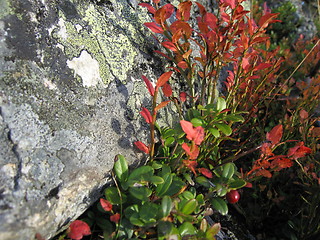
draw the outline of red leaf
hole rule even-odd
[[[152,32],[157,33],[163,33],[164,31],[161,27],[154,22],[148,22],[144,23],[145,26],[149,28]]]
[[[161,52],[161,51],[156,50],[153,52],[155,52],[168,59],[171,61],[173,61],[172,58],[171,58],[167,55]]]
[[[198,171],[203,175],[208,178],[212,178],[213,176],[212,172],[208,169],[204,168],[198,168]]]
[[[175,35],[175,33],[181,32],[181,34],[184,34],[186,38],[190,38],[190,37],[192,33],[192,29],[188,23],[186,22],[180,21],[176,21],[171,24],[170,29],[174,34]],[[175,43],[178,41],[180,37],[178,36],[176,36],[176,40],[172,39],[172,42]],[[173,36],[172,38],[174,38]]]
[[[101,198],[100,199],[100,203],[102,207],[105,211],[111,211],[112,209],[112,205],[108,200]]]
[[[271,148],[270,149],[271,145],[268,141],[267,143],[263,143],[260,149],[262,154],[262,156],[268,156],[266,157],[272,156],[274,155]]]
[[[142,7],[146,7],[150,13],[155,14],[156,11],[150,4],[146,3],[139,3],[138,5]]]
[[[185,59],[187,59],[189,57],[192,52],[192,49],[190,49],[181,56]],[[179,65],[179,64],[178,63],[178,65]]]
[[[232,10],[233,9],[236,7],[237,1],[238,0],[220,0],[220,2],[225,4],[226,6],[230,6]]]
[[[251,41],[251,45],[258,43],[265,42],[271,37],[256,37]]]
[[[180,123],[183,130],[187,135],[187,139],[194,141],[196,145],[200,145],[201,143],[204,139],[204,129],[200,126],[199,126],[195,128],[193,127],[192,123],[184,120],[181,120]]]
[[[250,66],[249,59],[247,58],[243,58],[242,61],[242,67],[244,70],[248,70]]]
[[[272,176],[272,175],[268,170],[262,169],[260,170],[256,173],[256,176],[263,176],[269,178],[273,177]]]
[[[185,1],[187,2],[182,2],[178,5],[178,9],[176,13],[176,16],[178,20],[188,21],[190,17],[190,12],[192,3],[189,1]]]
[[[151,96],[155,96],[154,95],[155,90],[152,84],[148,78],[146,78],[143,74],[142,77],[144,81]]]
[[[158,4],[160,1],[161,0],[153,0],[153,3]]]
[[[162,43],[161,44],[161,45],[170,50],[175,51],[173,52],[177,51],[177,50],[175,46],[172,42],[167,41]]]
[[[154,15],[154,18],[157,23],[163,25],[166,20],[166,19],[170,18],[170,17],[174,11],[174,7],[171,3],[167,4],[157,10]]]
[[[173,5],[169,3],[163,6],[163,7],[165,10],[165,19],[166,19],[170,18],[175,9]]]
[[[306,156],[306,155],[311,153],[312,151],[311,149],[305,146],[304,147],[304,142],[299,142],[296,146],[289,149],[288,152],[287,156],[289,157],[293,157],[291,158],[296,159]]]
[[[188,66],[186,62],[185,61],[181,61],[177,64],[180,68],[184,69],[188,68]]]
[[[184,92],[180,92],[179,97],[181,101],[181,102],[185,102],[186,100],[187,94]]]
[[[183,160],[183,162],[187,168],[188,168],[196,175],[197,175],[195,169],[198,164],[196,161],[192,160],[193,161],[187,160]]]
[[[290,168],[293,164],[292,160],[291,160],[287,158],[280,158],[273,160],[271,163],[270,168],[273,169],[275,170],[273,171],[280,171],[282,169],[286,168]]]
[[[110,221],[117,223],[119,222],[120,218],[120,214],[118,213],[115,214],[110,216]]]
[[[197,158],[199,154],[199,150],[198,146],[195,145],[192,151],[191,152],[191,148],[185,143],[184,144],[183,142],[182,147],[185,151],[188,156],[189,154],[190,159],[193,160]]]
[[[302,120],[304,120],[308,118],[308,112],[303,109],[301,111],[300,109],[299,115]]]
[[[143,107],[142,106],[142,111],[140,113],[144,118],[146,122],[150,124],[152,121],[152,117],[148,109],[147,109]]]
[[[80,220],[76,220],[70,224],[68,231],[68,237],[75,240],[79,240],[83,238],[83,236],[90,235],[91,233],[90,228],[88,224]]]
[[[221,13],[220,14],[222,20],[228,23],[230,22],[230,16],[222,9],[220,9]]]
[[[201,4],[197,2],[196,3],[199,9],[201,15],[204,16],[206,13],[207,12],[204,6]]]
[[[174,71],[168,71],[170,72],[166,72],[161,75],[158,79],[156,85],[157,87],[161,87],[168,81],[171,76],[173,72]]]
[[[266,134],[266,139],[269,141],[271,141],[272,145],[275,145],[279,143],[282,137],[283,131],[283,127],[280,123],[280,125],[275,126],[270,132]]]
[[[271,67],[272,65],[268,63],[261,63],[253,69],[255,70],[253,71],[261,70]]]
[[[162,88],[163,94],[167,97],[173,96],[172,95],[172,90],[171,86],[167,83],[165,83]]]
[[[210,13],[206,13],[204,17],[204,21],[212,30],[217,28],[217,24],[218,20],[216,16],[214,14]]]
[[[170,100],[162,102],[160,104],[156,106],[154,110],[155,110],[156,113],[159,109],[160,109],[166,106],[170,101]]]
[[[278,22],[281,20],[273,20],[280,14],[278,13],[268,13],[264,15],[260,18],[259,22],[259,26],[262,28],[266,28],[267,27],[269,23]]]
[[[140,150],[146,153],[147,155],[149,153],[149,149],[145,144],[140,141],[136,141],[135,143],[134,141],[135,146]]]

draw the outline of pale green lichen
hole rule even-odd
[[[9,1],[5,0],[1,0],[0,3],[0,19],[2,19],[6,16],[12,14],[14,13],[12,12],[14,12],[10,6],[10,5]]]
[[[71,59],[78,56],[82,50],[86,50],[92,57],[98,61],[100,74],[103,83],[107,84],[116,79],[125,83],[127,78],[127,72],[131,70],[135,67],[135,59],[138,53],[136,46],[143,43],[144,39],[139,32],[142,28],[142,22],[147,20],[143,16],[135,14],[126,7],[125,2],[121,1],[113,1],[114,12],[108,11],[97,6],[91,3],[85,3],[79,7],[79,14],[83,16],[82,20],[67,21],[63,12],[58,13],[64,20],[57,27],[59,30],[56,31],[55,36],[64,47],[64,51],[68,58]],[[59,34],[62,28],[66,30],[66,35]]]

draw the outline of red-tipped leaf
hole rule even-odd
[[[165,31],[161,28],[162,27],[158,25],[154,22],[148,22],[144,23],[145,26],[149,28],[152,32],[156,33],[160,33],[160,34],[164,32]]]
[[[142,74],[142,78],[144,81],[151,96],[155,96],[154,95],[155,90],[151,82],[148,78],[143,75]]]
[[[166,72],[161,75],[158,79],[156,85],[158,87],[162,87],[170,78],[173,72],[174,71],[168,71],[170,72]]]
[[[150,13],[155,14],[156,10],[155,11],[154,6],[153,8],[150,4],[146,3],[139,3],[138,5],[142,7],[146,7]]]
[[[168,41],[161,43],[161,45],[170,50],[175,52],[176,50],[177,52],[177,49],[173,43]]]
[[[208,178],[212,178],[213,176],[212,172],[208,169],[204,168],[199,168],[198,171],[203,175]]]
[[[172,95],[172,89],[170,85],[171,84],[165,83],[162,88],[163,94],[167,97],[173,96]]]
[[[266,139],[269,141],[271,141],[272,145],[275,145],[279,143],[282,137],[283,133],[283,127],[280,123],[280,125],[275,126],[271,131],[266,134]]]
[[[120,218],[120,214],[118,213],[115,214],[110,216],[110,221],[117,223],[119,222]]]
[[[100,199],[100,203],[103,209],[108,212],[112,210],[112,205],[108,200],[101,198]]]
[[[91,233],[89,225],[87,223],[80,220],[76,220],[70,224],[68,231],[68,237],[74,240],[81,240],[83,237],[84,236],[90,235]]]
[[[146,153],[147,155],[149,153],[149,149],[145,144],[140,141],[136,141],[135,143],[134,141],[135,146],[140,150]]]
[[[142,106],[142,111],[139,113],[142,115],[146,122],[150,124],[152,121],[152,117],[148,109],[147,109],[143,107]]]
[[[156,106],[154,110],[155,110],[156,113],[159,109],[160,109],[166,106],[170,101],[170,100],[162,102]]]

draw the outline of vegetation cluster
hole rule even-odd
[[[138,5],[148,10],[151,21],[144,24],[152,33],[164,50],[156,52],[168,60],[171,65],[154,83],[146,76],[141,76],[150,95],[151,108],[142,107],[140,114],[150,129],[149,143],[138,141],[133,144],[148,157],[146,164],[131,170],[123,155],[116,156],[112,176],[114,185],[105,189],[103,198],[79,220],[72,223],[66,233],[58,239],[204,239],[212,240],[224,226],[219,221],[220,216],[229,214],[244,221],[243,226],[258,239],[316,239],[320,229],[320,179],[319,142],[320,138],[319,105],[320,83],[319,65],[320,53],[319,35],[310,40],[301,36],[296,39],[290,34],[290,29],[282,29],[278,18],[282,13],[274,13],[265,5],[253,5],[250,11],[244,8],[244,0],[221,0],[216,2],[216,8],[208,11],[200,2],[183,1],[176,7],[169,3],[161,5],[160,0],[153,0],[151,4],[143,2]],[[172,126],[159,126],[157,120],[160,112],[169,105],[175,109],[177,122]],[[284,12],[289,7],[283,6]]]

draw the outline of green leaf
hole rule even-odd
[[[223,133],[227,136],[231,135],[232,134],[232,130],[231,127],[223,123],[214,123],[215,126]]]
[[[172,209],[172,201],[170,197],[168,196],[164,196],[162,199],[161,203],[162,217],[167,217],[170,213]]]
[[[110,234],[108,230],[104,230],[103,233],[103,239],[108,240],[112,240],[111,234]]]
[[[152,168],[157,169],[163,168],[162,167],[163,165],[159,163],[154,161],[152,164]]]
[[[115,187],[109,187],[105,189],[105,196],[107,199],[112,205],[124,203],[126,200],[126,195],[121,193],[121,198],[120,197],[118,189]],[[122,198],[122,200],[120,199]]]
[[[190,174],[188,173],[184,173],[183,175],[184,177],[188,182],[191,186],[195,186],[193,185],[195,184]]]
[[[158,232],[158,236],[161,237],[165,237],[169,235],[172,231],[174,226],[171,222],[165,221],[160,221],[157,227]],[[169,239],[168,237],[167,239]]]
[[[226,195],[226,194],[228,190],[225,186],[219,183],[217,183],[215,189],[217,193],[217,195],[221,197]]]
[[[191,123],[192,123],[194,127],[202,126],[203,122],[201,119],[197,118],[193,118],[191,121]]]
[[[131,224],[141,227],[142,227],[146,224],[140,219],[140,215],[137,213],[133,213],[135,214],[132,214],[129,220],[130,220]]]
[[[157,204],[149,202],[146,202],[140,209],[139,213],[141,221],[148,222],[152,219],[156,218],[157,214],[158,214],[158,210],[159,208]]]
[[[230,179],[231,179],[234,174],[235,169],[234,168],[234,164],[232,163],[226,163],[223,167],[222,177],[229,180]]]
[[[200,176],[196,178],[196,182],[200,184],[205,187],[209,188],[210,186],[209,180],[205,177],[204,176]]]
[[[184,222],[179,228],[179,233],[180,231],[181,236],[191,235],[195,235],[196,234],[196,230],[192,223],[188,222]]]
[[[169,173],[171,173],[171,169],[168,165],[164,164],[162,167],[161,175],[164,179],[164,176],[168,174]]]
[[[114,167],[115,175],[117,176],[121,183],[127,181],[128,175],[128,165],[126,160],[123,156],[119,154],[116,158],[117,158],[116,163],[115,161]]]
[[[130,218],[134,213],[138,213],[139,211],[139,206],[137,204],[133,204],[135,205],[132,205],[128,207],[124,210],[125,217],[128,219],[130,219]]]
[[[220,223],[216,223],[210,227],[207,231],[206,234],[206,238],[209,239],[215,239],[215,237],[219,232],[221,228],[221,227]]]
[[[225,109],[226,109],[226,103],[225,99],[221,98],[223,97],[218,97],[217,102],[217,109],[219,112]]]
[[[181,209],[181,212],[186,215],[191,215],[189,214],[193,213],[196,208],[198,204],[197,200],[195,199],[190,199],[192,200],[188,200]]]
[[[210,128],[208,129],[213,136],[217,138],[221,137],[220,136],[219,130],[215,128]]]
[[[244,122],[244,118],[240,115],[230,114],[224,117],[225,122],[226,121],[239,122]]]
[[[173,177],[172,184],[170,185],[168,191],[167,189],[166,195],[172,196],[173,195],[178,193],[185,185],[185,183],[183,181],[176,177]]]
[[[152,176],[150,180],[150,182],[156,185],[164,183],[164,179],[162,177],[156,176]]]
[[[172,129],[167,129],[169,130],[165,130],[162,136],[165,140],[167,138],[170,137],[174,137],[175,133],[176,132]]]
[[[167,148],[168,147],[172,145],[175,141],[175,138],[173,137],[169,137],[165,139],[164,144]]]
[[[131,186],[136,183],[143,182],[149,182],[152,176],[153,176],[154,170],[151,166],[142,166],[135,169],[134,169],[130,175],[129,174],[128,181],[129,185]]]
[[[199,205],[203,205],[205,203],[204,199],[204,195],[203,194],[199,194],[198,196],[197,194],[196,200],[197,200]]]
[[[192,192],[188,191],[184,191],[181,195],[181,197],[187,199],[188,200],[196,198],[195,197],[195,196]]]
[[[156,192],[157,196],[161,197],[165,195],[166,195],[166,193],[170,187],[170,186],[172,183],[173,178],[171,173],[168,173],[163,177],[164,183],[158,185],[156,189]]]
[[[152,190],[151,190],[148,188],[144,186],[140,187],[130,187],[129,190],[130,194],[136,198],[143,201],[146,201],[151,194],[152,194]]]
[[[211,203],[214,209],[221,213],[222,215],[226,215],[228,212],[228,207],[226,202],[222,199],[218,197],[211,199]]]
[[[229,188],[231,189],[235,189],[233,190],[238,189],[243,187],[248,183],[242,179],[239,179],[235,180],[229,183]]]
[[[113,225],[107,218],[103,217],[99,217],[97,218],[96,219],[96,223],[102,230],[106,230],[109,232],[110,236],[111,234],[114,230],[114,226]]]

